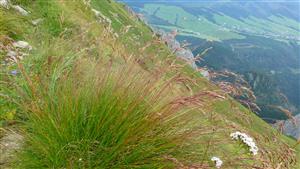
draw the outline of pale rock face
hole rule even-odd
[[[22,41],[17,41],[19,42],[14,42],[13,45],[14,47],[19,48],[32,50],[32,48],[29,44],[28,42]]]
[[[300,139],[300,114],[299,114],[295,116],[294,115],[294,120],[288,119],[290,120],[280,121],[277,123],[273,125],[277,128],[281,128],[281,123],[282,125],[282,132],[287,135],[290,136],[291,136],[297,139]]]
[[[7,132],[0,140],[0,163],[1,169],[6,168],[5,166],[8,166],[4,164],[11,164],[13,158],[14,160],[15,153],[19,151],[23,147],[24,141],[24,140],[23,136],[19,134],[12,131],[9,131],[9,133]]]
[[[18,11],[21,15],[26,16],[29,14],[27,11],[18,5],[14,5],[11,7]]]
[[[161,35],[161,40],[165,42],[172,51],[175,52],[176,56],[185,60],[189,62],[192,67],[196,69],[197,67],[197,66],[193,60],[194,60],[194,56],[191,50],[181,47],[181,44],[176,40],[175,36],[169,33],[167,33],[161,30],[157,30],[157,32],[154,28],[154,32],[156,32]]]
[[[8,0],[0,0],[0,6],[5,8],[8,9],[10,8],[10,4]]]
[[[193,54],[189,49],[181,48],[181,50],[178,50],[176,53],[177,56],[186,60],[189,62],[191,62],[190,64],[195,70],[197,67],[194,61],[193,62],[194,56]]]

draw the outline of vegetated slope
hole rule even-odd
[[[299,90],[300,80],[299,71],[300,67],[299,48],[300,50],[299,41],[300,26],[299,19],[299,2],[293,1],[267,2],[245,1],[227,1],[225,2],[216,0],[211,2],[195,1],[176,1],[172,2],[160,1],[142,1],[137,2],[124,0],[138,12],[144,15],[149,24],[154,27],[169,31],[178,30],[177,40],[190,43],[194,54],[197,55],[207,48],[212,47],[213,50],[208,51],[199,64],[199,67],[206,66],[214,71],[221,71],[228,70],[239,74],[245,76],[245,80],[249,83],[257,98],[256,102],[262,111],[259,111],[260,116],[269,122],[273,122],[279,119],[286,119],[287,117],[284,112],[280,111],[279,107],[287,109],[295,115],[300,113],[299,105],[300,101]],[[263,87],[268,85],[266,91]],[[248,77],[260,77],[255,79]]]
[[[212,50],[202,59],[205,60],[198,65],[202,66],[205,65],[215,70],[221,71],[224,70],[230,70],[238,73],[244,76],[245,80],[249,83],[257,98],[257,103],[261,109],[259,113],[261,118],[268,119],[273,119],[272,121],[279,119],[286,119],[287,117],[284,113],[275,108],[277,106],[281,106],[289,110],[295,114],[298,114],[299,110],[298,111],[299,96],[294,93],[299,93],[299,75],[296,71],[298,66],[298,54],[299,47],[293,47],[289,44],[273,41],[275,40],[260,38],[254,38],[255,40],[249,43],[241,43],[236,40],[229,40],[232,42],[225,41],[221,43],[215,42],[206,42],[205,40],[193,39],[185,37],[179,37],[179,39],[189,40],[196,44],[197,48],[194,53],[202,52],[201,48],[213,47],[214,50]],[[251,44],[255,46],[247,49],[243,47],[232,50],[233,45],[239,45],[247,45]],[[264,49],[259,47],[258,39],[262,42],[271,43],[268,47]]]
[[[299,147],[294,140],[280,134],[254,114],[226,95],[219,89],[211,84],[185,62],[176,58],[152,31],[136,17],[128,12],[125,6],[110,0],[92,0],[90,4],[86,1],[45,1],[15,0],[10,3],[19,5],[29,12],[25,17],[13,8],[0,8],[1,71],[0,98],[1,131],[7,129],[12,123],[24,137],[24,144],[13,163],[0,164],[17,168],[193,168],[213,168],[216,164],[210,159],[217,156],[223,161],[222,168],[299,168]],[[250,152],[248,146],[239,141],[233,140],[230,134],[237,131],[243,132],[252,137],[259,150],[257,156]],[[19,47],[15,43],[20,40],[28,42],[33,49]]]

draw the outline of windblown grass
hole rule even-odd
[[[152,38],[152,33],[145,27],[130,18],[120,4],[114,2],[92,3],[100,11],[112,18],[111,10],[115,13],[122,9],[119,25],[132,25],[134,30],[120,31],[97,22],[90,8],[77,1],[48,1],[49,5],[44,1],[14,1],[19,2],[32,12],[28,21],[21,22],[27,25],[30,33],[23,33],[21,38],[31,43],[34,48],[24,60],[16,61],[12,66],[20,72],[15,77],[9,74],[10,68],[2,69],[5,73],[1,77],[1,94],[6,94],[4,100],[9,101],[17,110],[19,127],[25,137],[25,144],[17,159],[15,168],[203,168],[212,168],[215,164],[209,159],[213,156],[219,156],[224,162],[222,168],[255,168],[259,169],[272,168],[291,168],[295,166],[296,160],[296,154],[291,146],[293,142],[277,133],[260,119],[225,95],[217,88],[201,78],[199,74],[181,61],[176,59],[157,37]],[[245,132],[253,137],[260,149],[259,154],[254,157],[241,145],[231,140],[230,133],[238,130]],[[31,26],[30,20],[43,16],[44,20],[37,26]],[[20,16],[15,16],[13,11],[4,11],[3,16],[8,14],[19,23]],[[49,6],[57,10],[42,10]],[[17,40],[8,33],[3,34]],[[116,32],[120,37],[113,36]]]
[[[187,120],[189,111],[183,111],[178,104],[167,95],[170,91],[169,80],[165,80],[161,75],[154,76],[146,72],[136,65],[129,62],[123,65],[108,62],[103,64],[100,60],[79,59],[70,70],[62,69],[57,77],[51,77],[39,76],[34,83],[20,65],[26,83],[20,90],[21,96],[20,104],[26,115],[27,145],[21,155],[21,166],[25,168],[139,168],[165,168],[174,165],[166,158],[176,156],[176,152],[184,147],[183,142],[189,138],[190,131],[181,131],[188,123],[181,123],[182,118]],[[189,152],[180,152],[181,155]]]

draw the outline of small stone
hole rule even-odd
[[[21,15],[26,16],[29,14],[27,11],[18,5],[14,5],[11,7],[18,11]]]
[[[17,53],[14,51],[9,50],[7,53],[7,56],[12,58],[17,56]]]
[[[101,16],[100,12],[94,9],[92,9],[92,10],[97,17],[100,17]]]
[[[40,18],[38,19],[36,19],[32,21],[32,23],[35,27],[36,26],[41,22],[44,20]]]
[[[15,132],[11,131],[8,131],[4,136],[0,138],[0,168],[2,169],[3,167],[6,168],[6,164],[11,164],[13,163],[10,163],[14,161],[15,153],[21,150],[22,147],[24,142],[23,140],[24,140],[23,136]]]
[[[10,4],[8,0],[0,0],[0,6],[4,8],[9,9],[10,8]]]
[[[13,46],[17,48],[20,48],[32,50],[32,48],[29,44],[28,42],[23,41],[20,41],[13,43]]]
[[[104,15],[99,11],[95,9],[92,9],[92,11],[95,15],[96,17],[101,18],[100,22],[104,21],[105,22],[109,23],[110,26],[112,22],[108,17],[107,17]]]

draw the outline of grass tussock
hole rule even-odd
[[[170,91],[167,79],[163,81],[161,77],[150,75],[135,64],[128,63],[121,65],[116,65],[112,63],[102,63],[98,60],[81,59],[75,63],[71,70],[63,70],[56,81],[50,83],[44,78],[38,76],[38,81],[32,82],[23,71],[26,83],[21,91],[22,95],[22,105],[28,119],[26,123],[28,143],[21,157],[23,168],[80,168],[159,168],[173,165],[166,157],[173,157],[182,146],[183,141],[188,138],[188,131],[179,131],[183,124],[179,121],[187,112],[181,112],[181,109],[167,95]]]

